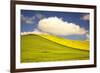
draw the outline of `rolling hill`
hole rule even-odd
[[[89,50],[86,49],[85,51],[83,48],[84,48],[83,46],[82,49],[79,49],[78,48],[80,47],[75,47],[76,45],[74,47],[73,43],[72,45],[65,45],[65,43],[58,43],[61,42],[65,42],[63,41],[67,42],[68,44],[68,42],[72,42],[75,43],[75,41],[74,42],[71,40],[69,40],[65,41],[66,40],[55,36],[54,37],[49,35],[48,36],[46,35],[39,35],[33,34],[30,34],[26,35],[21,35],[21,61],[22,63],[27,62],[43,62],[47,61],[45,62],[50,61],[59,61],[74,60],[85,60],[89,59]],[[78,41],[78,42],[76,41],[77,42],[76,44],[80,45],[81,43],[84,44],[82,43],[84,42]],[[89,45],[88,44],[87,42],[85,43],[85,42],[84,43],[85,44]],[[62,41],[60,40],[64,40]],[[88,46],[84,46],[86,47]],[[54,41],[55,40],[57,41]]]
[[[77,40],[71,40],[62,38],[57,36],[45,34],[39,34],[39,36],[40,36],[47,39],[57,43],[59,44],[63,44],[62,45],[70,47],[79,49],[83,50],[87,50],[88,52],[89,48],[89,41]]]

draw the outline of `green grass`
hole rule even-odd
[[[74,60],[85,60],[89,59],[89,51],[85,50],[77,49],[72,47],[68,47],[63,45],[49,40],[38,35],[32,34],[28,35],[21,35],[21,62],[23,63],[28,62],[26,63],[31,62],[40,62],[55,61],[59,61]]]

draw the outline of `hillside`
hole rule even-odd
[[[62,38],[57,36],[51,35],[44,34],[46,35],[42,34],[39,34],[39,36],[40,36],[47,39],[62,45],[74,48],[80,49],[81,50],[85,50],[89,51],[89,41],[79,40],[71,40]]]
[[[89,59],[89,51],[85,50],[82,50],[78,49],[72,47],[74,46],[65,46],[59,43],[54,42],[56,41],[48,40],[48,38],[44,38],[44,37],[40,35],[31,34],[29,35],[21,35],[21,61],[22,63],[27,62],[38,62],[53,61],[58,61],[73,60],[85,60]]]

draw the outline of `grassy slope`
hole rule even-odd
[[[32,34],[34,35],[22,35],[21,38],[21,46],[22,44],[21,49],[21,62],[37,62],[52,61],[60,61],[64,60],[62,61],[67,60],[82,60],[89,59],[89,51],[81,50],[79,50],[65,46],[59,44],[52,41],[46,39],[37,35],[36,35]]]
[[[61,38],[57,36],[48,35],[44,34],[46,35],[41,34],[40,36],[42,36],[42,37],[57,43],[62,44],[62,45],[71,47],[84,50],[89,50],[89,41],[84,41],[80,40],[76,41],[77,40],[72,40]]]

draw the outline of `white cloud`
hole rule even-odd
[[[36,17],[40,19],[41,19],[45,18],[45,16],[39,13],[37,15],[36,13]]]
[[[26,17],[23,15],[21,15],[21,19],[24,23],[29,24],[33,24],[34,22],[35,16],[30,17]]]
[[[36,32],[32,31],[34,32],[22,32],[21,35],[25,35],[32,34],[39,34],[41,33],[34,31]]]
[[[90,18],[89,14],[85,15],[81,18],[84,20],[89,20]]]
[[[40,31],[41,30],[36,29],[31,33],[38,34],[48,34],[48,33]]]
[[[56,35],[71,35],[75,34],[80,35],[86,34],[87,32],[85,29],[80,27],[80,26],[73,23],[69,23],[64,21],[60,18],[56,17],[51,17],[47,18],[40,20],[37,28],[42,31],[39,32],[43,31],[41,32],[46,33],[48,33]],[[35,31],[34,30],[34,32],[35,32]]]
[[[32,32],[22,32],[21,35],[25,35],[32,34]]]
[[[33,30],[35,31],[26,32],[22,32],[21,35],[25,35],[32,34],[47,34],[49,33],[42,32],[37,29]]]
[[[90,34],[88,33],[86,35],[88,41],[90,38]]]

